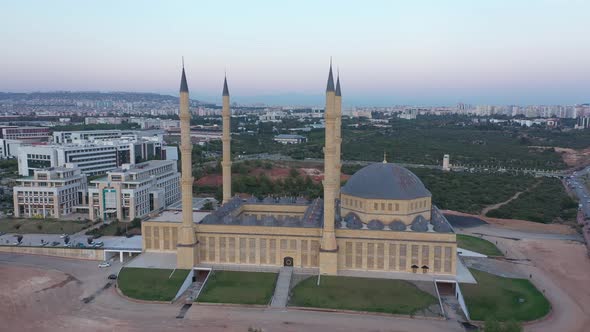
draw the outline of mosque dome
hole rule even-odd
[[[407,169],[396,164],[383,162],[369,165],[361,169],[351,176],[341,191],[342,194],[358,197],[370,199],[407,200],[425,197],[431,197],[431,193],[426,188],[419,178],[413,173]]]

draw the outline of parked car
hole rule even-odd
[[[105,261],[106,262],[101,262],[98,266],[99,268],[103,268],[110,267],[111,265],[110,263]]]
[[[108,279],[112,280],[116,280],[117,279],[117,275],[116,274],[112,274],[108,276]]]
[[[60,243],[61,242],[55,241],[54,240],[51,244],[51,246],[58,246]]]
[[[92,247],[95,248],[99,248],[103,246],[104,245],[101,241],[100,243],[96,243],[92,244]]]

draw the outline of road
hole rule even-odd
[[[590,261],[587,256],[585,246],[580,242],[581,238],[576,234],[555,234],[533,231],[529,228],[519,230],[508,229],[489,224],[481,226],[460,229],[461,233],[481,236],[493,243],[505,254],[506,260],[502,260],[495,265],[499,269],[503,263],[511,265],[504,272],[515,272],[520,276],[526,276],[545,295],[552,305],[552,312],[546,318],[534,323],[530,323],[525,326],[525,332],[552,332],[556,331],[573,332],[585,332],[590,324],[590,290],[587,286],[588,275],[590,274]]]
[[[142,236],[137,235],[127,239],[125,236],[104,236],[93,241],[102,242],[104,243],[103,249],[116,249],[121,248],[141,250],[141,246]],[[46,245],[50,247],[52,242],[58,242],[58,246],[63,247],[65,244],[61,234],[22,234],[23,238],[21,244],[27,246],[41,246],[42,242],[50,244]],[[74,247],[79,243],[86,245],[88,236],[81,233],[70,235],[70,242]],[[0,236],[0,246],[5,245],[14,245],[17,241],[15,236],[16,234],[9,233]]]
[[[106,288],[108,274],[120,267],[116,262],[111,268],[103,270],[97,268],[96,262],[81,261],[41,256],[0,254],[0,277],[4,281],[0,286],[0,317],[3,329],[23,331],[44,331],[48,330],[71,331],[183,331],[187,330],[208,331],[247,331],[248,327],[261,328],[265,331],[385,331],[392,332],[415,331],[464,331],[456,321],[432,320],[402,318],[380,315],[353,314],[303,311],[291,309],[281,310],[262,308],[208,306],[193,305],[182,320],[175,318],[180,311],[180,304],[148,304],[132,302],[119,296],[113,286]]]
[[[579,199],[579,202],[582,206],[582,210],[584,213],[586,218],[590,218],[590,195],[582,177],[590,174],[590,166],[580,171],[575,172],[573,176],[565,181],[576,194]]]

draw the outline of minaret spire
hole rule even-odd
[[[330,58],[330,62],[329,73],[327,84],[326,92],[334,92],[335,88],[334,87],[334,83],[332,69],[332,58]]]
[[[337,71],[337,79],[335,91],[335,96],[337,97],[341,97],[341,92],[339,76],[339,68]]]
[[[336,210],[336,193],[340,182],[335,179],[339,174],[339,168],[337,167],[336,148],[335,124],[337,119],[335,103],[336,101],[331,59],[330,64],[326,94],[326,101],[324,114],[325,124],[324,168],[324,217],[320,247],[320,273],[333,275],[337,274],[338,247],[335,236]]]
[[[192,269],[197,262],[197,244],[193,219],[192,198],[194,177],[192,175],[192,145],[190,135],[190,125],[189,94],[183,60],[183,64],[180,88],[180,108],[179,113],[181,132],[181,141],[180,145],[181,157],[181,181],[182,215],[182,223],[178,230],[177,257],[177,268],[182,269]]]
[[[222,97],[223,100],[222,105],[222,163],[221,161],[222,169],[222,183],[223,203],[225,203],[231,199],[231,164],[232,166],[231,157],[231,149],[230,145],[231,139],[231,132],[230,134],[231,123],[230,98],[226,75],[224,75],[224,79]]]
[[[181,94],[183,92],[189,93],[188,86],[185,72],[184,63],[184,59],[182,56],[182,68],[181,81],[180,90]]]

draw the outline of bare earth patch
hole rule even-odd
[[[526,240],[514,242],[515,248],[530,259],[535,268],[542,271],[542,273],[532,273],[532,280],[540,290],[545,290],[545,294],[552,304],[553,312],[545,319],[537,323],[532,324],[526,328],[526,331],[544,332],[563,331],[579,332],[588,331],[587,328],[590,324],[590,289],[588,285],[588,277],[590,273],[590,265],[585,246],[579,243],[567,241]]]
[[[59,315],[68,313],[75,308],[72,304],[76,304],[69,299],[79,297],[82,292],[77,283],[76,279],[71,276],[58,271],[16,266],[0,266],[0,273],[0,311],[0,317],[2,317],[2,324],[8,331],[10,327],[18,331],[22,326],[23,322],[44,324]]]

